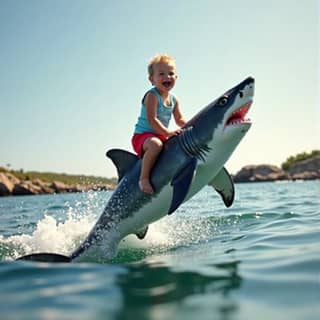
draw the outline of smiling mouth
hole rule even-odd
[[[171,82],[169,81],[165,81],[162,83],[164,87],[169,88],[171,86]]]
[[[249,118],[245,118],[245,117],[249,110],[252,103],[253,102],[248,102],[250,103],[245,104],[233,112],[232,113],[228,119],[225,126],[236,125],[247,123],[251,124],[251,120]]]

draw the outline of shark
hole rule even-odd
[[[149,225],[167,215],[171,215],[185,202],[196,194],[205,186],[209,185],[220,195],[226,207],[230,207],[234,200],[235,189],[232,178],[224,166],[242,139],[251,127],[252,123],[246,116],[253,102],[255,81],[253,77],[248,77],[241,82],[224,93],[201,110],[185,124],[179,135],[172,137],[165,142],[162,150],[151,172],[151,182],[155,191],[152,195],[141,191],[138,184],[141,168],[142,160],[132,153],[122,149],[110,149],[106,154],[114,164],[118,173],[118,183],[107,203],[102,213],[84,241],[68,256],[52,253],[34,253],[18,258],[24,260],[52,262],[68,262],[85,261],[91,256],[100,256],[111,260],[116,254],[119,242],[129,234],[136,234],[139,239],[143,239],[147,235]]]

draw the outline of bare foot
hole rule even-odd
[[[139,181],[139,186],[142,192],[150,194],[153,194],[154,192],[154,191],[151,184],[150,185],[150,181],[148,179],[144,179]]]

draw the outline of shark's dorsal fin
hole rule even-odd
[[[223,167],[220,171],[209,184],[210,186],[214,187],[216,191],[220,194],[223,200],[226,207],[230,207],[232,205],[234,198],[234,186],[233,181],[230,175],[227,170]]]
[[[148,230],[148,226],[147,226],[143,228],[139,230],[137,230],[139,231],[135,233],[137,237],[141,240],[145,238],[146,235]]]
[[[181,205],[185,198],[190,188],[193,178],[195,170],[197,163],[197,159],[195,158],[191,158],[189,162],[173,179],[171,183],[173,187],[173,195],[170,208],[168,212],[168,215],[172,213]]]
[[[117,168],[118,176],[118,181],[120,181],[123,177],[136,163],[139,159],[136,155],[125,150],[117,149],[112,149],[108,151],[107,150],[106,156],[110,158],[116,167]]]

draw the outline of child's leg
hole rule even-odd
[[[150,174],[154,164],[158,156],[162,149],[163,145],[162,141],[159,138],[155,137],[151,137],[146,139],[143,145],[144,154],[142,160],[142,165],[140,179],[139,184],[140,188],[143,192],[152,194],[154,191],[150,181]]]

